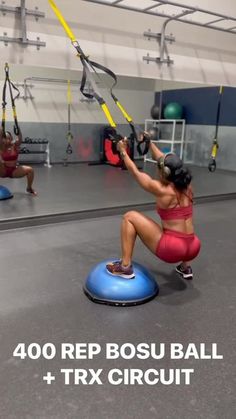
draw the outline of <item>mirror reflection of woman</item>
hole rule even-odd
[[[11,132],[6,131],[6,135],[4,136],[1,127],[0,129],[0,178],[16,178],[27,177],[27,183],[26,192],[34,196],[38,195],[34,189],[33,190],[34,171],[32,167],[18,164],[18,158],[20,149],[20,145],[22,141],[22,135],[19,131],[19,135],[15,137],[14,141]]]
[[[150,251],[160,259],[168,263],[181,263],[176,267],[176,271],[185,279],[193,279],[193,272],[191,266],[191,262],[198,255],[201,246],[200,241],[194,232],[193,219],[193,196],[191,184],[192,177],[188,169],[183,166],[183,162],[176,154],[170,153],[164,155],[152,141],[150,147],[153,159],[158,162],[159,179],[154,179],[144,172],[140,172],[126,151],[127,143],[125,139],[119,142],[117,147],[124,162],[128,170],[142,188],[156,197],[157,211],[161,219],[161,225],[145,215],[136,211],[129,211],[123,217],[121,228],[121,259],[107,264],[106,268],[109,273],[115,276],[119,276],[126,279],[131,279],[135,277],[135,273],[132,266],[132,256],[137,235]]]

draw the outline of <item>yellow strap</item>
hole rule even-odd
[[[212,150],[212,152],[211,157],[216,158],[218,149],[218,144],[214,144]]]
[[[4,121],[5,123],[6,119],[6,109],[3,109],[2,114],[2,121]]]
[[[16,118],[17,118],[16,109],[14,106],[12,109],[13,113],[13,117]]]
[[[220,86],[220,88],[219,93],[222,94],[223,92],[223,86]]]
[[[76,37],[75,36],[70,28],[53,0],[49,0],[49,2],[53,10],[63,27],[70,39],[71,39],[72,43],[77,41]],[[101,106],[102,109],[110,125],[115,128],[116,126],[116,124],[112,117],[112,116],[105,102]],[[128,118],[131,118],[127,115],[129,114],[126,114]],[[69,93],[68,96],[69,98]]]
[[[107,103],[103,103],[101,106],[102,109],[111,127],[112,127],[116,128],[116,124],[113,119],[111,114],[106,104]]]
[[[67,96],[68,104],[70,105],[72,101],[71,88],[71,84],[69,79],[68,78],[68,83]]]
[[[116,100],[116,104],[122,113],[124,117],[125,117],[128,122],[132,122],[132,118],[131,118],[123,107],[118,100],[117,102]]]
[[[77,41],[76,40],[76,38],[71,29],[65,20],[60,11],[57,7],[54,1],[53,0],[49,0],[50,5],[52,8],[57,17],[64,28],[64,29],[68,36],[71,40],[73,42]]]

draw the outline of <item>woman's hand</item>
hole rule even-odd
[[[119,152],[123,152],[126,151],[128,142],[127,138],[125,137],[124,139],[120,140],[117,144],[117,149]]]
[[[138,140],[139,142],[143,142],[145,138],[145,137],[151,140],[151,137],[149,132],[145,131],[141,132],[138,136]]]

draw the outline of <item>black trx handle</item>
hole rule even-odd
[[[115,132],[114,133],[110,134],[112,133],[109,134],[109,138],[112,142],[112,150],[113,154],[119,154],[119,152],[117,148],[117,144],[124,138],[121,135]]]
[[[213,158],[211,158],[208,165],[208,169],[210,172],[214,172],[216,169],[216,160]]]
[[[68,132],[67,134],[67,138],[66,136],[68,143],[66,150],[66,154],[72,154],[73,152],[73,150],[71,144],[72,139],[73,141],[73,136],[71,132]]]
[[[140,155],[146,155],[148,153],[150,145],[150,141],[151,141],[149,136],[145,134],[144,135],[142,140],[138,142],[137,149]]]
[[[118,135],[115,128],[109,126],[105,128],[103,135],[103,140],[107,140],[108,138],[112,144],[112,150],[113,154],[119,154],[118,150],[117,149],[117,145],[120,140],[122,140],[122,137]]]
[[[209,159],[208,169],[210,172],[214,172],[216,169],[216,158],[219,147],[219,145],[216,139],[213,142],[212,150],[210,160]]]
[[[18,124],[17,115],[16,111],[15,100],[19,97],[20,93],[19,89],[12,83],[9,77],[9,66],[7,62],[5,65],[5,80],[3,88],[2,101],[2,126],[3,136],[6,137],[5,125],[6,121],[6,106],[7,104],[6,99],[6,95],[7,85],[8,85],[11,101],[14,123],[14,131],[15,135],[19,135],[20,133],[20,129]],[[13,89],[18,92],[17,93],[14,98],[13,93]]]

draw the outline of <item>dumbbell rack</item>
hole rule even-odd
[[[44,163],[44,166],[51,167],[50,160],[50,152],[49,141],[47,140],[36,139],[34,140],[27,137],[26,137],[24,141],[21,142],[19,156],[20,154],[19,161],[21,163],[26,163],[33,164]],[[43,157],[40,159],[34,159],[33,156],[37,156],[35,155]],[[23,156],[27,156],[27,159],[21,157]]]
[[[157,143],[161,149],[166,146],[168,146],[170,152],[179,154],[180,158],[183,159],[183,155],[185,132],[185,120],[183,119],[178,120],[164,119],[155,120],[151,119],[145,119],[145,132],[152,128],[158,128],[159,132],[159,136],[158,141],[153,141],[153,143]],[[150,157],[150,153],[144,156],[144,162],[157,162]],[[163,130],[168,137],[169,138],[163,138],[163,134]]]

